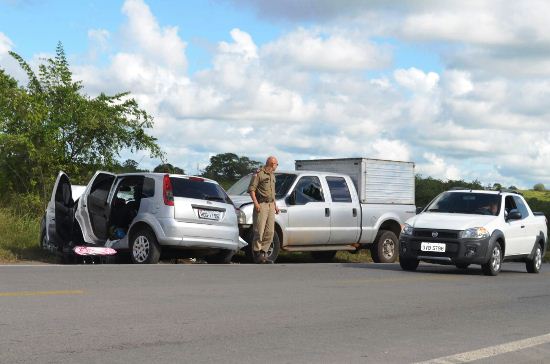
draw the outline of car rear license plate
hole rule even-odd
[[[442,243],[441,243],[421,242],[421,251],[430,252],[445,252],[446,250],[446,244]]]
[[[199,218],[203,219],[219,221],[220,220],[221,212],[219,211],[209,210],[197,209]]]

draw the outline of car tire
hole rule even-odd
[[[417,268],[419,264],[419,260],[418,259],[404,258],[400,258],[399,262],[402,269],[406,271],[415,271]]]
[[[280,238],[278,232],[275,230],[272,243],[271,244],[266,255],[266,259],[271,262],[274,263],[277,259],[280,252],[281,247]]]
[[[490,276],[496,276],[500,272],[502,264],[502,256],[503,256],[501,247],[500,243],[496,242],[493,247],[491,251],[491,255],[489,261],[481,266],[484,274]]]
[[[391,231],[385,230],[381,230],[378,234],[376,242],[370,249],[372,258],[375,263],[392,263],[396,261],[398,256],[399,248],[399,242],[397,236]]]
[[[471,265],[468,263],[458,263],[454,265],[459,269],[466,269]]]
[[[142,228],[133,233],[130,243],[130,255],[132,263],[137,264],[157,264],[160,258],[160,250],[157,239],[152,231],[147,228]]]
[[[526,269],[528,273],[539,273],[542,265],[542,248],[541,244],[537,244],[537,246],[535,249],[535,253],[533,259],[530,259],[526,260]]]
[[[233,257],[236,252],[231,250],[224,250],[212,255],[204,257],[204,259],[207,263],[212,264],[230,264]]]
[[[314,251],[310,252],[310,254],[313,259],[318,262],[327,263],[331,262],[334,258],[337,252],[338,251]]]

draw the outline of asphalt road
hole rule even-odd
[[[498,277],[484,277],[478,267],[462,271],[449,267],[421,264],[418,272],[404,272],[395,264],[169,265],[138,266],[128,265],[62,266],[0,266],[0,363],[406,363],[428,361],[434,363],[550,363],[550,266],[546,263],[541,274],[527,274],[523,264],[507,263]]]

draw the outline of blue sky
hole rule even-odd
[[[536,182],[550,184],[550,132],[547,107],[550,96],[550,40],[545,15],[550,11],[548,1],[532,0],[519,3],[496,0],[431,2],[408,0],[403,2],[307,0],[255,0],[167,1],[128,0],[122,1],[0,0],[0,67],[22,80],[20,71],[6,52],[12,49],[36,66],[44,54],[52,54],[58,41],[62,42],[75,74],[88,93],[128,91],[155,117],[155,128],[151,131],[167,154],[168,161],[194,173],[207,165],[209,157],[217,153],[232,152],[261,160],[272,153],[278,156],[283,167],[292,168],[294,159],[360,156],[414,161],[418,173],[444,179],[461,179],[530,187]],[[152,167],[160,162],[138,154],[142,167]]]

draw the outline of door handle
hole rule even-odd
[[[355,208],[352,209],[353,217],[356,217],[357,215],[357,209]]]
[[[521,225],[522,230],[524,227],[525,229],[525,225]]]
[[[325,208],[325,217],[329,217],[330,215],[330,210],[329,208]]]

